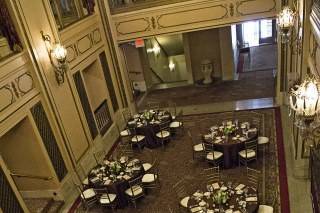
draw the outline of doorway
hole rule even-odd
[[[261,45],[274,43],[276,38],[276,21],[271,19],[262,19],[264,20],[259,20],[246,22],[237,26],[238,30],[241,34],[240,38],[242,38],[242,44],[244,44],[248,47],[260,46]]]

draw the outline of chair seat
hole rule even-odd
[[[170,123],[169,127],[172,128],[178,128],[182,126],[182,122],[176,121],[174,121]]]
[[[142,183],[150,183],[154,182],[157,178],[157,175],[151,174],[145,174],[142,178]]]
[[[106,194],[102,194],[99,200],[100,203],[103,204],[109,204],[113,202],[116,198],[116,194],[108,194],[108,195]],[[108,198],[109,195],[109,199]]]
[[[223,153],[222,152],[214,151],[214,154],[213,152],[209,152],[206,157],[208,160],[214,160],[218,159],[223,156]],[[213,157],[214,155],[214,159]]]
[[[182,199],[181,198],[180,205],[186,208],[189,206],[187,205],[190,198],[189,196],[187,197],[186,197]]]
[[[142,165],[145,172],[151,169],[152,168],[152,164],[148,163],[143,163]]]
[[[90,188],[85,190],[84,190],[81,195],[82,198],[84,199],[88,199],[92,198],[96,196],[96,194],[94,190],[95,189]]]
[[[145,136],[141,135],[136,135],[132,137],[131,141],[135,143],[138,142],[139,142],[145,139]]]
[[[267,137],[262,136],[258,137],[258,145],[262,145],[270,143],[269,142],[269,138]]]
[[[130,188],[129,188],[124,192],[131,197],[133,197],[139,195],[143,193],[143,190],[141,186],[137,185],[133,186],[132,185],[132,189]],[[133,194],[132,192],[133,190]]]
[[[273,213],[274,209],[273,211],[273,207],[266,205],[259,205],[258,213]]]
[[[125,137],[125,136],[129,136],[130,134],[130,130],[128,129],[126,129],[120,132],[120,136]]]
[[[82,182],[82,184],[87,186],[88,184],[89,186],[89,182],[88,178],[85,178]]]
[[[256,156],[256,152],[255,151],[251,149],[247,149],[247,157],[246,154],[246,150],[243,150],[238,153],[242,158],[251,158]]]
[[[170,132],[165,130],[163,130],[159,132],[155,135],[159,138],[165,138],[170,136]]]
[[[201,143],[193,146],[193,150],[196,152],[200,152],[204,150],[203,146]]]

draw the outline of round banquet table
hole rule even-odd
[[[142,176],[145,172],[143,169],[141,162],[139,162],[140,167],[139,165],[140,170],[137,170],[132,173],[130,179],[116,179],[110,183],[106,183],[103,179],[95,177],[97,176],[91,172],[90,171],[88,179],[89,181],[89,187],[96,189],[100,189],[107,188],[109,192],[109,193],[113,193],[117,195],[118,203],[118,208],[124,208],[128,203],[127,197],[125,193],[126,190],[130,187],[128,181],[133,179],[139,176]],[[101,168],[104,165],[97,165],[93,170]],[[95,180],[94,182],[91,180]]]
[[[158,111],[156,112],[157,116],[153,116],[150,120],[146,120],[142,117],[142,113],[139,113],[139,118],[132,119],[127,123],[128,129],[130,129],[135,128],[136,134],[145,136],[146,142],[144,145],[149,148],[155,148],[161,145],[157,143],[156,133],[159,132],[159,126],[160,122],[167,121],[171,122],[172,118],[169,112],[163,111]],[[165,115],[162,116],[158,116],[159,112],[161,112]],[[137,115],[134,117],[138,117]]]
[[[248,213],[252,213],[257,212],[259,205],[258,194],[256,190],[252,187],[248,186],[244,184],[234,184],[231,183],[229,187],[225,186],[222,182],[222,184],[214,183],[222,186],[218,189],[212,189],[212,185],[209,191],[207,185],[207,190],[203,191],[199,190],[192,195],[190,197],[187,204],[189,211],[193,213],[197,212],[201,212],[214,213],[219,212],[219,208],[223,208],[223,212],[228,213],[228,212],[239,213],[245,212]],[[225,204],[219,205],[214,202],[213,197],[216,192],[224,187],[224,191],[228,193],[229,198]],[[240,191],[237,187],[243,188]]]
[[[258,135],[258,131],[252,132],[248,132],[248,135],[244,134],[243,133],[241,128],[237,128],[235,132],[227,136],[224,135],[223,130],[219,129],[217,131],[216,137],[221,137],[221,142],[216,142],[216,140],[212,138],[203,136],[202,138],[203,138],[204,143],[213,143],[215,151],[218,151],[223,153],[223,165],[225,169],[233,168],[234,167],[238,165],[238,152],[244,149],[245,148],[244,144],[247,140],[248,141],[256,139]]]

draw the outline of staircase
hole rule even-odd
[[[31,213],[55,213],[60,212],[61,209],[64,204],[64,202],[62,201],[56,201],[50,198],[32,198],[28,199],[24,199],[26,205]]]

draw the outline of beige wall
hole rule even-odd
[[[219,28],[220,43],[221,57],[222,81],[223,80],[232,80],[234,79],[235,69],[234,56],[232,38],[231,27],[229,26],[227,27]]]
[[[212,75],[216,77],[221,77],[221,67],[220,44],[220,40],[219,29],[211,29],[209,30],[199,31],[195,32],[187,33],[189,44],[190,57],[191,61],[191,65],[195,81],[202,79],[203,75],[201,71],[201,60],[208,59],[214,62],[214,69]]]
[[[42,141],[39,140],[34,132],[33,126],[27,117],[20,122],[13,128],[3,136],[0,139],[0,153],[6,165],[10,171],[14,173],[44,176],[47,177],[53,177],[53,179],[49,181],[27,178],[21,178],[15,177],[14,179],[17,186],[20,191],[48,190],[58,188],[58,185],[55,179],[55,175],[51,169],[52,167],[45,154],[44,146],[42,145]]]

